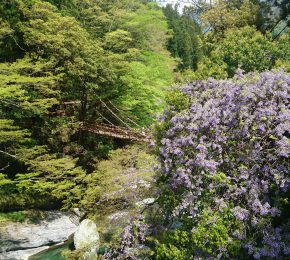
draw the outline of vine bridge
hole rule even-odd
[[[121,139],[125,139],[135,141],[139,141],[150,142],[151,138],[151,136],[145,133],[145,131],[136,130],[131,128],[131,129],[119,126],[107,124],[90,124],[86,122],[82,122],[81,125],[81,130],[87,131],[98,135],[116,138]]]
[[[134,121],[128,117],[125,118],[120,116],[120,112],[124,112],[117,108],[109,99],[108,102],[110,106],[105,103],[101,98],[99,101],[102,106],[110,116],[112,118],[120,124],[122,124],[122,126],[113,123],[101,113],[96,109],[96,112],[99,116],[102,121],[101,123],[84,121],[80,123],[80,130],[92,133],[97,135],[126,140],[146,142],[151,142],[152,138],[151,134],[138,124]],[[81,103],[78,101],[70,101],[61,103],[66,106],[67,105],[75,105]],[[132,128],[126,121],[128,121],[136,126],[136,128]]]

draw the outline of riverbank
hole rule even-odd
[[[0,222],[0,260],[26,260],[30,256],[49,248],[51,246],[66,241],[77,229],[79,220],[77,216],[74,214],[65,213],[60,211],[46,211],[41,213],[43,218],[39,219],[27,219],[21,222],[9,221],[4,221]]]

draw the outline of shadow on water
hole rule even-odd
[[[60,245],[57,245],[49,247],[49,248],[38,253],[34,255],[29,257],[28,260],[66,260],[66,259],[61,253],[66,249],[73,249],[73,234],[68,238],[69,239]]]

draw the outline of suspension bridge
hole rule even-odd
[[[114,125],[106,124],[92,124],[85,122],[81,122],[80,128],[81,130],[96,134],[102,136],[110,137],[120,139],[135,141],[150,142],[152,138],[151,137],[151,136],[144,131],[137,130],[133,129],[129,129],[124,127]]]
[[[100,103],[101,103],[103,108],[105,108],[107,112],[109,112],[110,116],[119,122],[118,126],[102,114],[96,110],[96,112],[105,123],[96,123],[88,122],[84,121],[80,123],[80,130],[102,136],[126,140],[144,142],[151,142],[152,138],[151,134],[142,127],[138,125],[135,121],[128,117],[125,118],[118,115],[118,112],[124,112],[117,108],[109,99],[107,103],[110,103],[110,107],[101,99],[99,99]],[[76,104],[76,102],[65,102],[66,105]],[[138,128],[132,128],[129,124],[129,122],[137,127]],[[113,108],[115,111],[114,113]]]
[[[121,116],[121,114],[126,114],[126,112],[121,110],[117,107],[109,100],[107,100],[107,104],[99,97],[99,101],[102,106],[110,116],[113,120],[112,121],[105,117],[97,108],[95,111],[99,116],[99,122],[89,122],[85,121],[81,122],[80,121],[79,130],[89,132],[97,135],[120,139],[135,141],[146,142],[151,142],[152,138],[151,132],[137,124],[134,120],[127,116]],[[64,101],[60,102],[58,111],[54,111],[50,113],[50,116],[67,116],[67,108],[72,106],[74,112],[79,104],[80,106],[82,101],[76,100],[74,101]],[[6,100],[0,100],[0,101],[8,104],[9,105],[20,106],[12,101]],[[134,125],[136,128],[131,127],[130,125]],[[119,122],[114,124],[113,121]]]

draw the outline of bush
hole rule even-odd
[[[179,222],[178,228],[164,234],[157,245],[157,256],[163,254],[165,248],[174,255],[178,255],[183,259],[191,259],[185,256],[245,258],[244,254],[257,259],[263,257],[282,258],[290,255],[289,226],[290,222],[289,199],[290,192],[289,165],[289,152],[290,148],[289,133],[290,125],[289,94],[290,76],[281,71],[273,71],[260,73],[250,73],[244,76],[240,69],[233,79],[218,81],[210,78],[206,81],[198,81],[182,88],[182,92],[189,96],[191,101],[187,109],[175,111],[174,106],[163,118],[158,135],[160,139],[159,156],[161,163],[161,172],[159,178],[161,193],[159,199],[168,227],[172,227],[174,223]],[[185,232],[187,242],[182,244],[176,237],[177,232]],[[167,259],[177,259],[173,257],[166,255]]]

